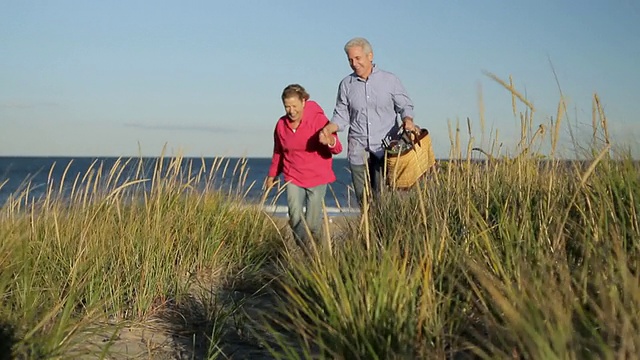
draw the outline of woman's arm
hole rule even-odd
[[[278,176],[282,171],[282,155],[283,157],[282,145],[280,137],[278,133],[278,127],[279,121],[274,131],[274,146],[271,163],[268,173],[268,178],[274,178]]]

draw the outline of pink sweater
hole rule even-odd
[[[332,154],[339,154],[342,150],[342,145],[335,133],[334,135],[336,142],[333,148],[319,143],[319,132],[329,121],[322,109],[315,101],[307,100],[304,107],[302,119],[295,132],[290,128],[288,119],[286,115],[280,118],[276,125],[274,133],[274,150],[268,176],[277,176],[282,173],[286,182],[290,181],[297,186],[308,188],[330,183],[336,180],[332,167]]]

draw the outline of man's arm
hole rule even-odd
[[[402,121],[404,129],[408,131],[415,131],[416,127],[413,120],[414,116],[413,109],[414,109],[412,100],[410,98],[406,90],[399,79],[399,78],[395,77],[393,93],[392,96],[396,113],[400,114]]]
[[[329,137],[329,135],[330,135],[337,132],[339,129],[338,125],[332,122],[329,122],[323,127],[322,132],[325,136]]]
[[[350,119],[349,116],[347,94],[345,81],[343,80],[339,86],[332,118],[330,122],[326,124],[321,131],[324,135],[320,140],[323,144],[328,145],[326,142],[331,138],[330,135],[345,129],[349,124]]]

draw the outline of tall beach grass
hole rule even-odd
[[[559,101],[557,118],[546,123],[534,124],[535,108],[514,87],[512,80],[507,82],[489,74],[512,94],[514,114],[521,119],[521,138],[516,148],[507,154],[481,149],[484,162],[472,157],[475,140],[468,120],[466,150],[461,138],[460,125],[450,126],[451,153],[448,161],[415,188],[403,193],[387,193],[366,211],[362,221],[349,223],[347,240],[332,251],[320,251],[311,262],[290,261],[279,281],[283,291],[280,312],[267,318],[295,335],[282,336],[279,345],[271,348],[279,358],[381,359],[435,358],[534,359],[636,358],[640,348],[639,232],[637,215],[640,208],[639,165],[626,154],[613,151],[599,97],[594,95],[593,139],[580,161],[567,161],[555,157],[564,112],[564,99]],[[551,141],[551,152],[544,154],[539,151],[542,141]],[[523,113],[516,113],[516,100],[525,106]],[[302,352],[284,351],[294,343]]]
[[[567,116],[564,94],[559,101],[556,117],[537,123],[534,105],[518,91],[511,77],[508,82],[488,73],[510,95],[513,114],[520,124],[520,139],[513,149],[502,148],[497,130],[485,137],[485,122],[480,95],[480,142],[469,118],[465,125],[450,123],[450,158],[410,191],[386,192],[359,217],[345,218],[332,241],[319,243],[311,256],[287,251],[283,226],[258,208],[244,205],[242,191],[214,192],[212,173],[227,173],[239,183],[247,179],[243,161],[233,164],[220,158],[195,175],[179,157],[158,165],[152,175],[125,176],[122,163],[105,170],[98,162],[81,177],[52,185],[40,201],[31,200],[28,186],[0,209],[0,288],[4,297],[0,303],[0,352],[20,358],[115,357],[108,345],[119,327],[155,319],[187,320],[187,305],[197,301],[203,328],[178,327],[207,348],[191,354],[193,358],[233,358],[223,345],[224,332],[250,326],[248,340],[260,343],[271,358],[384,359],[515,359],[601,359],[635,358],[640,351],[639,211],[640,181],[637,163],[627,154],[615,150],[599,96],[593,95],[592,139],[585,145],[578,162],[557,158],[560,135]],[[227,321],[239,309],[218,304],[215,293],[247,281],[271,296],[266,305],[240,325]],[[93,346],[96,333],[107,339],[106,346]]]
[[[5,204],[0,213],[0,288],[4,298],[0,305],[0,320],[5,348],[11,347],[16,358],[67,358],[104,351],[108,353],[107,347],[91,348],[89,338],[97,334],[109,338],[104,330],[149,319],[189,301],[195,285],[204,283],[211,287],[257,274],[262,264],[277,251],[279,234],[268,218],[258,210],[239,204],[241,194],[199,190],[195,186],[203,182],[211,184],[211,173],[229,171],[242,180],[242,161],[234,165],[219,158],[210,166],[200,167],[210,172],[184,176],[185,162],[180,158],[166,159],[160,158],[151,177],[145,178],[140,172],[123,176],[125,164],[117,162],[110,170],[96,162],[83,176],[71,180],[63,194],[67,180],[55,185],[51,179],[49,188],[42,199],[32,199],[28,185]],[[217,338],[210,333],[208,339],[214,355]]]

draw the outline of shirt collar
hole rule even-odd
[[[372,70],[370,76],[369,74],[369,79],[373,74],[378,72],[377,67],[375,63],[373,63],[372,66]],[[352,76],[356,78],[356,80],[361,81],[366,81],[366,80],[360,77],[354,72],[353,71]]]

